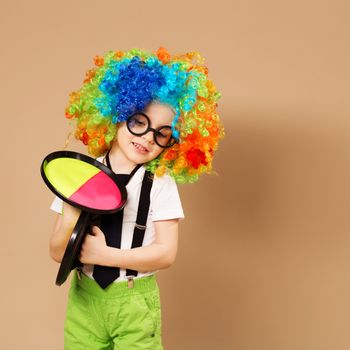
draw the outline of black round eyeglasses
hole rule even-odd
[[[172,130],[171,126],[167,125],[162,126],[156,129],[150,127],[151,123],[149,117],[145,113],[141,112],[137,112],[130,116],[127,120],[127,127],[130,133],[137,136],[141,136],[146,134],[150,131],[154,132],[153,133],[154,140],[157,145],[162,148],[168,148],[174,145],[177,141],[172,135]]]

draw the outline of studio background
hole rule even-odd
[[[86,71],[93,65],[93,57],[111,50],[122,50],[139,47],[154,51],[164,45],[172,54],[196,50],[206,58],[210,77],[223,94],[219,104],[219,113],[225,125],[226,137],[221,143],[214,162],[218,176],[203,176],[197,184],[179,186],[186,218],[181,224],[178,256],[174,267],[158,274],[163,310],[163,337],[166,350],[207,350],[211,349],[244,350],[348,350],[350,346],[350,324],[349,123],[349,7],[346,1],[218,1],[212,2],[190,1],[64,1],[0,1],[1,68],[1,137],[2,141],[1,190],[1,326],[0,349],[63,350],[63,328],[68,282],[58,288],[54,283],[58,266],[48,255],[48,242],[56,215],[48,209],[53,196],[40,177],[39,168],[44,155],[63,147],[69,127],[64,115],[69,93],[80,87]],[[84,150],[76,141],[68,148],[80,151]]]

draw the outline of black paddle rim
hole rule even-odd
[[[73,206],[85,211],[96,214],[108,214],[116,212],[122,209],[126,205],[127,197],[127,192],[125,186],[121,185],[119,180],[114,172],[105,165],[99,161],[93,158],[83,154],[77,152],[69,151],[57,151],[51,153],[45,157],[41,164],[40,171],[43,179],[45,183],[53,193],[64,201]],[[102,171],[112,179],[118,188],[120,192],[121,196],[121,201],[119,206],[115,208],[106,210],[88,207],[75,202],[66,197],[55,188],[48,179],[45,172],[45,169],[49,162],[53,160],[59,158],[70,158],[80,160],[84,162],[88,163],[94,166]]]

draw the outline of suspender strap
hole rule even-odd
[[[143,243],[145,232],[150,203],[150,194],[153,182],[153,174],[147,170],[144,175],[141,190],[138,208],[136,223],[134,230],[132,244],[131,248],[141,247]],[[134,270],[127,269],[126,276],[137,276],[138,272]]]

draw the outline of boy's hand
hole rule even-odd
[[[95,264],[105,266],[105,262],[108,250],[108,246],[107,246],[104,234],[99,227],[93,225],[91,234],[87,234],[82,245],[79,257],[80,262],[84,264]]]

